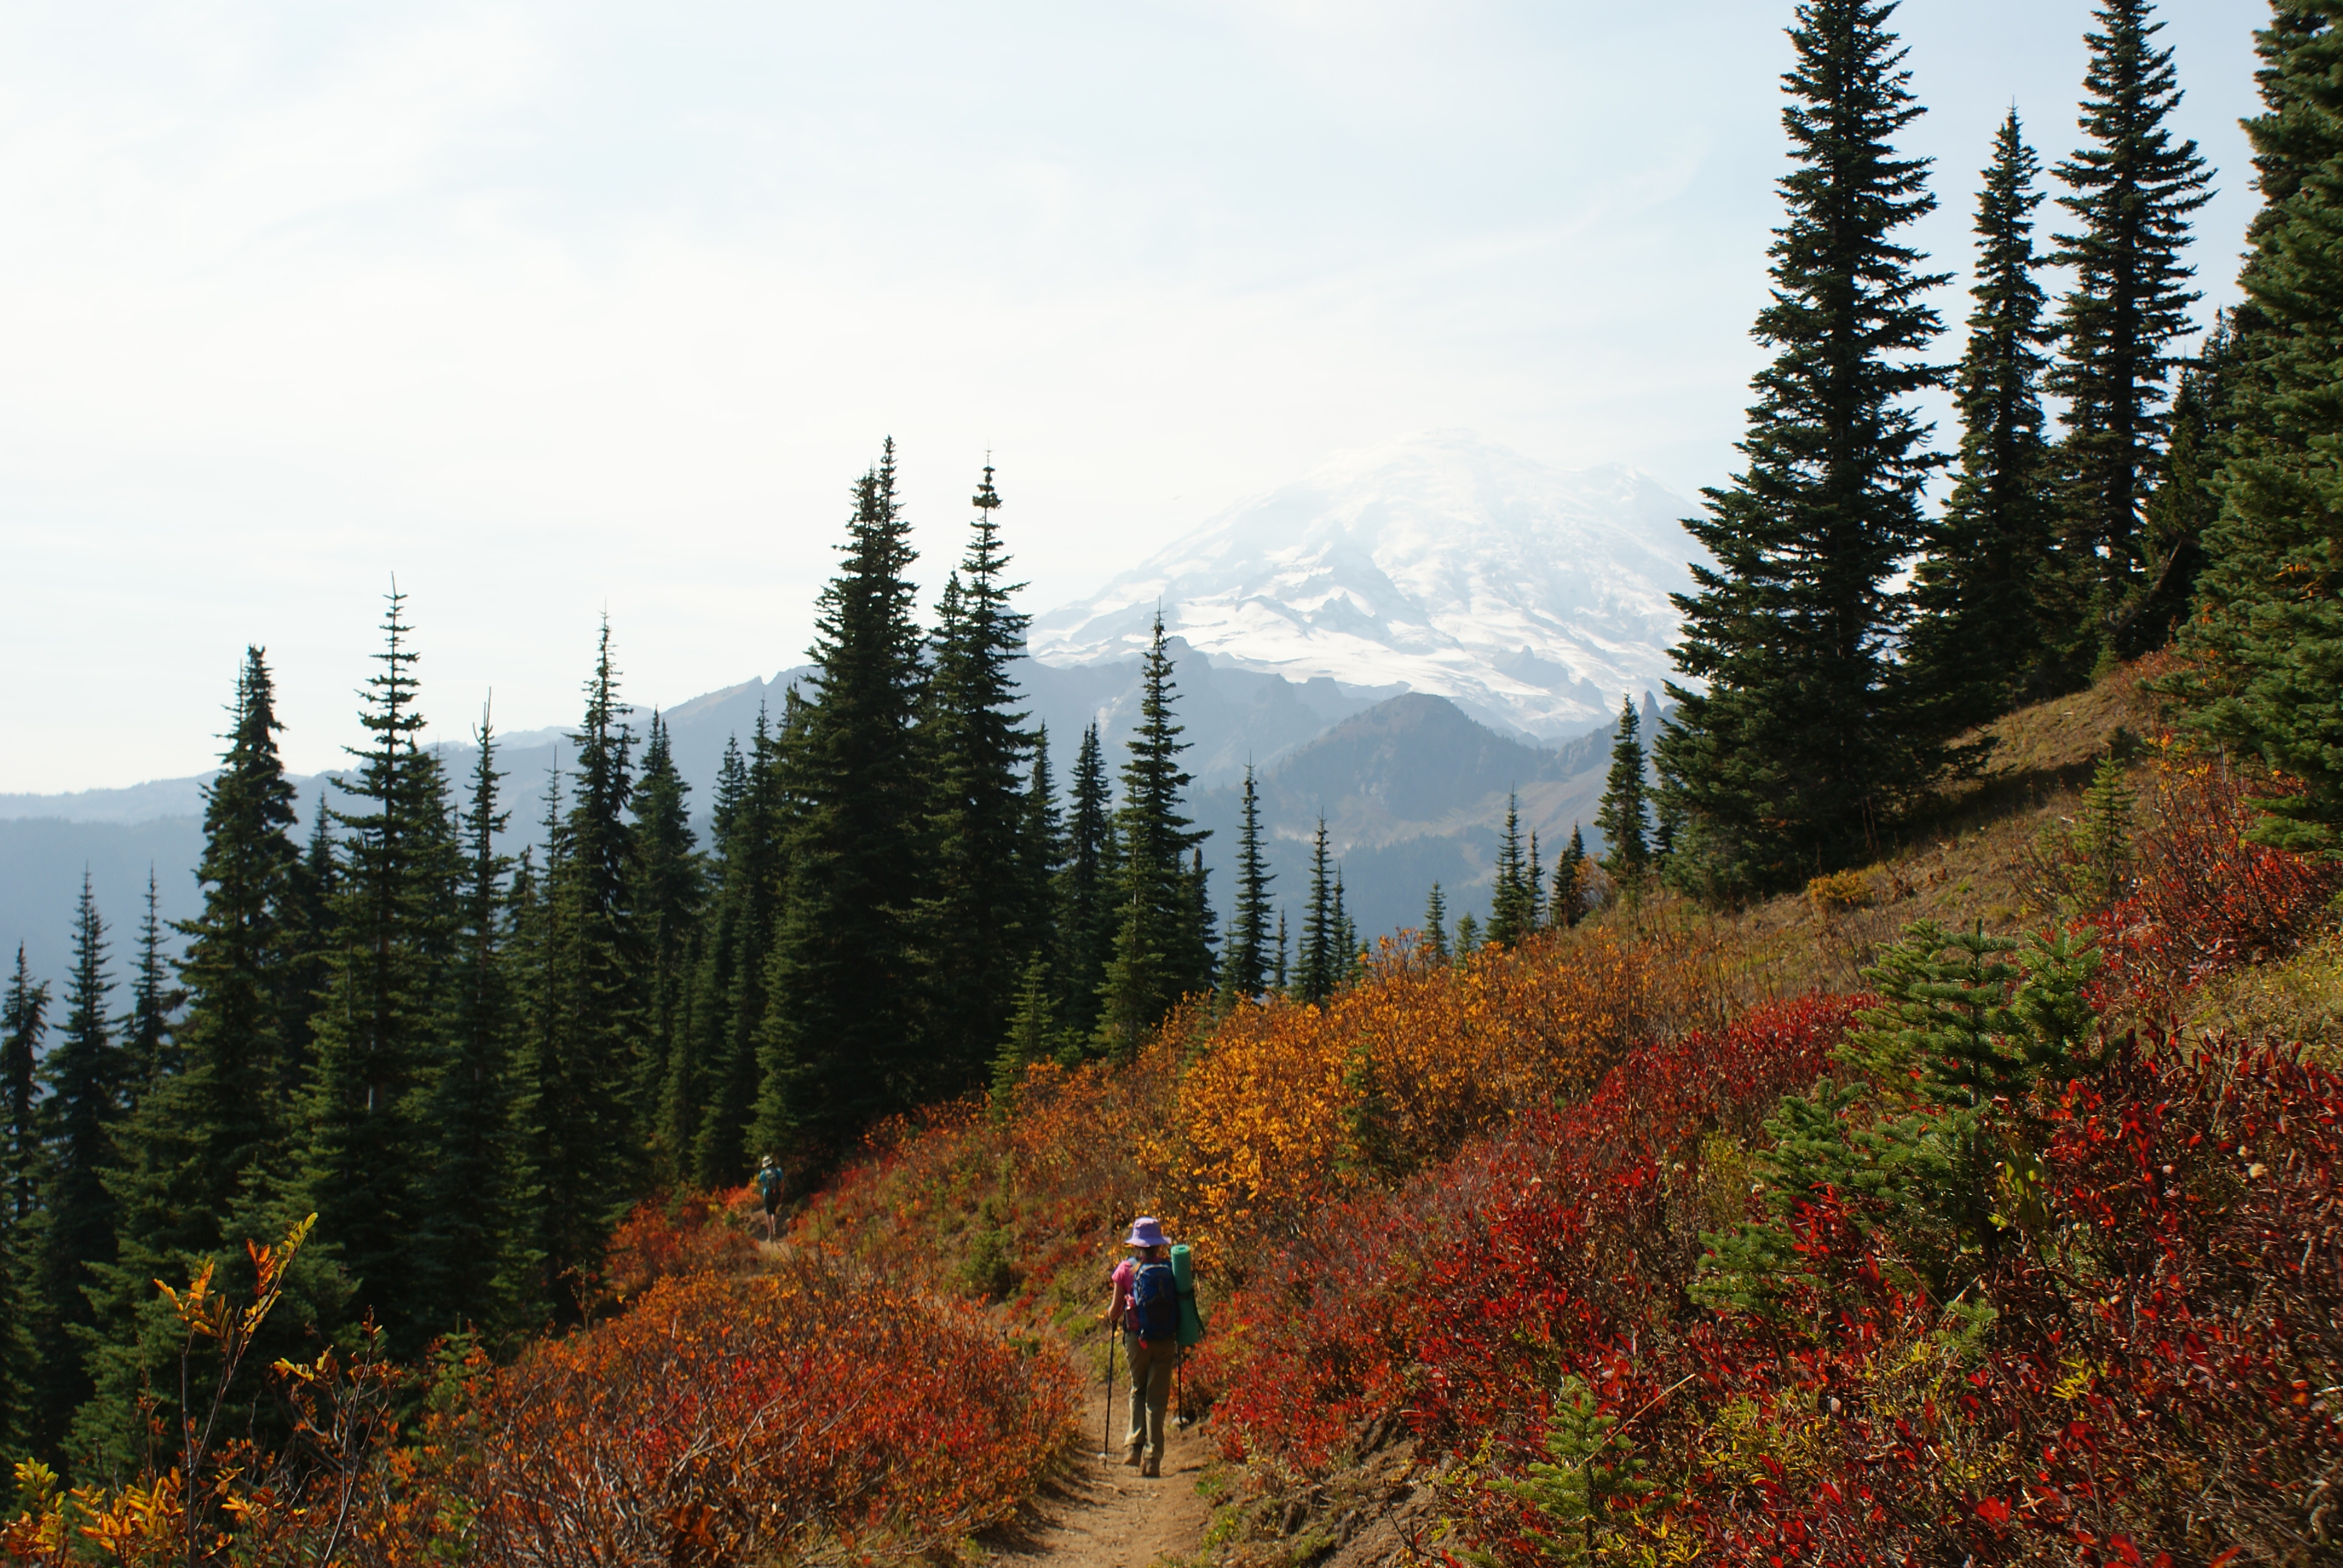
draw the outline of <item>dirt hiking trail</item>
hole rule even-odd
[[[990,1535],[984,1543],[994,1563],[1025,1568],[1145,1568],[1165,1557],[1189,1558],[1197,1554],[1212,1507],[1196,1489],[1212,1450],[1207,1427],[1171,1425],[1161,1479],[1149,1479],[1121,1463],[1121,1441],[1128,1418],[1127,1383],[1119,1375],[1114,1392],[1113,1451],[1102,1462],[1097,1453],[1107,1419],[1103,1384],[1093,1380],[1087,1392],[1084,1429],[1072,1462],[1036,1497],[1024,1516]]]

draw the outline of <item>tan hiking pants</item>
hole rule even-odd
[[[1137,1452],[1144,1444],[1158,1462],[1163,1455],[1167,1440],[1166,1412],[1178,1351],[1177,1341],[1145,1342],[1133,1332],[1125,1332],[1124,1339],[1131,1374],[1130,1422],[1125,1449]]]

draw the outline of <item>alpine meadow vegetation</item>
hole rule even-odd
[[[980,1564],[1086,1451],[1085,1386],[1112,1363],[1096,1313],[1125,1226],[1146,1212],[1191,1247],[1207,1331],[1179,1372],[1211,1451],[1214,1517],[1189,1567],[1905,1564],[2312,1565],[2343,1557],[2343,549],[2335,453],[2343,418],[2343,3],[2278,0],[2258,35],[2257,189],[2237,308],[2199,322],[2187,248],[2212,174],[2168,126],[2183,70],[2147,0],[2103,0],[2086,34],[2080,148],[2045,166],[2014,106],[1984,146],[1960,361],[1936,365],[1938,270],[1907,241],[1934,202],[1929,163],[1898,149],[1924,106],[1885,0],[1803,0],[1789,8],[1788,159],[1740,473],[1706,495],[1668,709],[1622,702],[1598,807],[1564,839],[1515,793],[1485,831],[1487,920],[1434,882],[1420,931],[1361,932],[1326,818],[1281,869],[1248,766],[1222,909],[1208,880],[1166,623],[1151,625],[1135,724],[1052,738],[1029,720],[1007,499],[990,466],[927,625],[893,442],[851,486],[807,676],[727,745],[709,800],[693,801],[666,719],[627,700],[619,627],[601,626],[558,769],[516,780],[485,706],[463,769],[426,746],[427,609],[391,588],[346,769],[298,813],[266,648],[235,668],[219,768],[205,786],[199,912],[171,931],[77,903],[68,974],[35,976],[20,950],[0,996],[0,1563],[17,1565]],[[1960,430],[1940,446],[1919,410],[1942,388]],[[752,1173],[779,1171],[773,1226]]]

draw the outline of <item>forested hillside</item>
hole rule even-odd
[[[1452,919],[1437,881],[1413,930],[1362,932],[1321,817],[1306,866],[1272,897],[1262,779],[1246,772],[1222,822],[1232,874],[1212,886],[1162,621],[1151,622],[1136,726],[1121,746],[1029,726],[1016,676],[1026,637],[990,467],[954,572],[923,617],[891,441],[856,483],[807,678],[725,756],[702,842],[663,720],[629,725],[613,628],[594,650],[569,766],[534,794],[505,779],[487,715],[465,778],[418,745],[427,665],[396,593],[341,794],[297,822],[263,648],[248,653],[204,820],[203,905],[168,962],[158,920],[112,931],[84,897],[69,978],[53,994],[17,958],[0,1019],[7,1188],[0,1222],[0,1445],[21,1462],[0,1551],[23,1563],[820,1563],[976,1559],[1074,1456],[1081,1384],[1113,1363],[1092,1325],[1122,1228],[1150,1211],[1194,1246],[1210,1332],[1181,1378],[1219,1453],[1202,1559],[1232,1563],[2319,1563],[2343,1554],[2343,1240],[2336,1181],[2343,1130],[2343,16],[2322,0],[2278,0],[2260,35],[2259,190],[2238,307],[2197,340],[2184,244],[2211,176],[2165,127],[2179,79],[2146,0],[2096,10],[2078,150],[2046,176],[2014,110],[1990,143],[1959,363],[1937,364],[1936,275],[1906,236],[1935,198],[1898,139],[1920,113],[1888,4],[1804,0],[1783,116],[1790,148],[1742,473],[1707,494],[1668,712],[1622,704],[1587,829],[1558,843],[1492,809],[1489,918]],[[1336,745],[1463,749],[1444,716],[1405,705],[1356,721]],[[1450,798],[1423,776],[1334,812],[1420,821]],[[1916,400],[1943,387],[1959,410],[1958,450],[1935,450]],[[775,1230],[742,1182],[769,1154],[789,1179]],[[499,827],[528,811],[544,847],[506,857]]]

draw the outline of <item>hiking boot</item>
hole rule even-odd
[[[1141,1465],[1141,1450],[1140,1446],[1134,1445],[1128,1449],[1121,1462],[1124,1466],[1136,1467]]]
[[[1161,1458],[1154,1455],[1149,1455],[1141,1465],[1141,1476],[1147,1478],[1161,1478]]]

